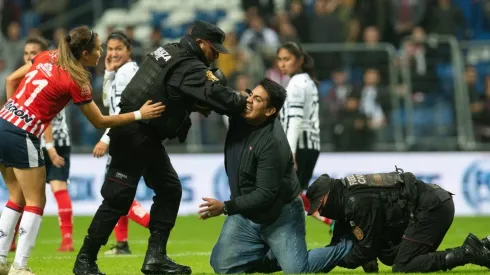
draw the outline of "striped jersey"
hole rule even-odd
[[[286,87],[287,93],[286,100],[280,114],[281,122],[287,136],[292,152],[295,153],[297,148],[306,149],[320,150],[320,145],[319,100],[318,90],[315,83],[307,73],[301,73],[293,76]]]
[[[117,71],[105,71],[103,87],[103,102],[104,106],[109,108],[109,115],[115,115],[119,114],[120,110],[119,105],[121,97],[123,91],[137,72],[139,68],[136,62],[130,61],[121,66]],[[101,139],[101,140],[108,144],[110,140],[108,133],[110,129],[107,129]]]
[[[7,102],[0,111],[0,118],[1,118],[30,133],[40,138],[45,129],[58,113],[60,113],[71,100],[76,104],[84,104],[92,101],[92,96],[90,88],[82,89],[73,81],[68,72],[60,68],[56,65],[57,55],[57,50],[53,51],[46,51],[39,54],[33,59],[33,63],[29,71],[21,82],[13,96]]]
[[[54,146],[57,147],[71,146],[69,131],[66,118],[65,109],[63,109],[60,113],[59,112],[51,122],[53,139]],[[44,135],[41,140],[41,146],[43,147],[45,146],[45,142]]]

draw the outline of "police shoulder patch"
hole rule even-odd
[[[213,73],[212,71],[208,70],[207,72],[206,70],[206,75],[207,79],[214,82],[218,82],[219,80]]]
[[[358,239],[360,241],[364,238],[364,234],[362,230],[362,229],[357,226],[355,226],[353,230],[353,234],[355,235],[356,239]]]

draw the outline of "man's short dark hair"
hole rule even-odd
[[[267,93],[269,98],[268,107],[274,107],[276,110],[275,116],[276,116],[280,113],[279,112],[283,106],[286,98],[286,90],[281,85],[274,81],[268,78],[264,78],[259,84],[261,86],[265,89]]]
[[[40,47],[42,52],[47,50],[49,46],[49,42],[45,39],[41,37],[36,36],[34,37],[30,37],[26,40],[25,44],[38,44]]]

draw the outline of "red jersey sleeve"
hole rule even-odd
[[[71,96],[74,103],[75,104],[80,105],[84,104],[89,103],[93,100],[91,91],[90,87],[88,87],[84,89],[82,89],[72,81],[72,82],[69,87]]]

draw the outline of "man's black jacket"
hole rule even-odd
[[[274,119],[259,126],[252,126],[246,123],[242,117],[237,116],[230,119],[230,124],[225,145],[225,167],[229,180],[231,192],[231,199],[225,203],[229,215],[240,214],[256,223],[265,224],[274,222],[279,216],[283,205],[289,203],[300,194],[301,190],[294,168],[291,150],[283,129],[278,119]],[[238,145],[241,149],[239,154],[231,154],[231,147]],[[232,167],[228,167],[228,163],[238,163],[236,171],[231,171]],[[235,173],[237,180],[232,180],[231,173]],[[230,160],[231,157],[240,158],[239,160]]]

